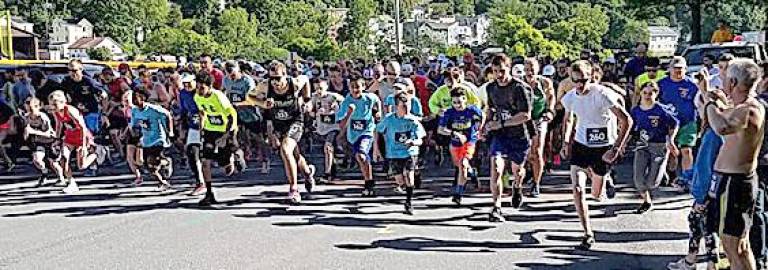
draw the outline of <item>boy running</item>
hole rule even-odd
[[[56,174],[59,183],[63,183],[64,179],[61,166],[58,162],[60,155],[60,149],[54,146],[56,139],[56,133],[53,127],[50,119],[45,113],[41,112],[41,103],[39,99],[32,97],[28,102],[30,112],[27,116],[26,126],[24,130],[24,138],[30,142],[33,150],[32,157],[32,162],[35,168],[39,170],[40,174],[37,185],[38,187],[44,185],[48,172],[46,165],[47,161]]]
[[[149,169],[151,175],[157,179],[160,184],[159,189],[163,191],[170,188],[170,184],[168,181],[172,174],[172,160],[164,154],[166,148],[171,146],[169,137],[173,137],[173,118],[170,112],[163,107],[145,102],[147,94],[142,91],[135,91],[132,98],[135,106],[131,110],[131,118],[130,127],[139,127],[141,136],[141,146],[143,150],[144,160]],[[164,169],[165,176],[159,172]]]

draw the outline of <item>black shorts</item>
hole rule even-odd
[[[292,139],[298,143],[303,135],[304,129],[304,123],[299,121],[290,123],[285,123],[277,122],[273,122],[274,131],[277,137],[281,140],[287,137]]]
[[[422,121],[423,126],[426,131],[437,131],[438,127],[438,118],[434,118],[427,121]]]
[[[159,146],[145,147],[142,148],[143,152],[143,158],[146,164],[150,167],[158,167],[161,165],[161,161],[166,158],[165,153],[165,148],[161,145],[157,145]]]
[[[410,171],[416,170],[418,163],[418,157],[413,156],[408,158],[400,158],[388,159],[389,173],[392,175],[402,175]]]
[[[745,237],[747,233],[752,225],[758,190],[758,181],[756,173],[748,174],[731,174],[714,172],[713,176],[714,180],[718,182],[718,194],[721,212],[720,215],[720,226],[719,231],[721,235],[727,235],[737,237]]]
[[[229,164],[230,157],[232,153],[231,148],[229,143],[223,147],[216,147],[216,141],[223,137],[226,133],[222,132],[210,131],[201,131],[202,133],[201,139],[202,139],[203,146],[201,150],[201,159],[215,161],[220,165],[224,165]]]
[[[611,171],[612,165],[603,161],[602,156],[613,147],[612,146],[594,147],[589,147],[574,141],[571,150],[571,157],[570,164],[584,169],[591,168],[596,175],[603,176],[607,175]]]
[[[61,155],[61,151],[60,147],[53,143],[40,143],[32,142],[31,144],[31,148],[33,152],[37,152],[44,153],[46,159],[52,160],[56,161],[60,159]]]
[[[114,130],[116,129],[121,130],[127,127],[128,126],[128,122],[126,118],[125,117],[121,117],[114,115],[109,115],[108,118],[110,125],[108,126],[108,130]]]

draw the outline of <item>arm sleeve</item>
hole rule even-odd
[[[520,112],[527,112],[531,110],[531,99],[532,93],[530,88],[522,86],[518,86],[518,91],[516,91],[517,99],[516,97],[517,104],[516,104],[519,111]]]
[[[449,118],[448,120],[447,114],[443,114],[442,116],[439,116],[438,121],[438,127],[440,127],[447,128],[449,123]]]
[[[416,116],[420,116],[419,117],[423,116],[423,112],[422,109],[421,104],[418,98],[414,96],[411,101],[411,105],[412,105],[411,109],[411,113]]]

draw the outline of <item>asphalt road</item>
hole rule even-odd
[[[442,167],[430,166],[426,172],[423,189],[417,190],[414,203],[416,216],[402,215],[402,195],[393,194],[391,183],[378,183],[380,194],[377,198],[360,198],[360,181],[348,180],[318,187],[315,198],[304,201],[301,206],[289,206],[283,203],[287,191],[280,163],[274,163],[271,175],[261,175],[256,168],[250,168],[242,176],[216,179],[215,192],[221,204],[211,209],[200,209],[195,205],[199,198],[187,196],[191,183],[186,171],[178,171],[173,180],[174,190],[159,192],[150,180],[140,187],[133,187],[128,175],[80,178],[81,192],[75,195],[64,195],[58,187],[48,186],[36,188],[33,171],[26,165],[0,178],[0,268],[5,269],[538,269],[665,269],[665,265],[683,255],[687,248],[687,209],[692,199],[664,188],[655,194],[656,206],[654,211],[641,215],[633,214],[639,202],[631,184],[630,169],[626,164],[618,168],[619,193],[615,199],[590,205],[597,242],[590,251],[575,250],[582,233],[572,202],[569,183],[564,171],[556,171],[546,177],[542,196],[537,199],[526,198],[522,209],[505,208],[506,224],[489,223],[490,197],[489,193],[470,193],[462,207],[453,206],[448,195],[453,169],[447,164]],[[125,173],[124,167],[101,170],[105,174]]]

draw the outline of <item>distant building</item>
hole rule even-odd
[[[39,59],[40,53],[38,46],[40,36],[34,33],[34,24],[26,21],[19,17],[11,16],[11,30],[13,53],[14,59],[21,60],[35,60]],[[7,29],[7,18],[3,15],[0,19],[0,25],[4,36]],[[3,55],[2,58],[8,58],[10,55]]]
[[[404,31],[404,35],[409,45],[417,45],[425,37],[429,38],[431,42],[449,46],[457,45],[462,46],[469,46],[473,47],[482,45],[487,42],[487,31],[490,24],[490,18],[486,15],[473,16],[475,17],[459,16],[449,16],[435,17],[423,19],[417,17],[408,20],[403,24]]]
[[[65,20],[59,19],[52,22],[50,37],[49,51],[51,60],[58,60],[74,58],[88,59],[87,50],[95,48],[105,47],[111,50],[114,58],[119,59],[124,58],[125,54],[120,45],[111,38],[107,37],[96,37],[93,31],[94,27],[87,19],[73,20]]]
[[[378,45],[385,44],[391,44],[393,50],[395,49],[396,37],[396,28],[395,20],[391,16],[385,15],[381,15],[376,17],[369,20],[369,28],[371,32],[370,40],[372,40],[372,44],[368,46],[369,52],[375,52]],[[401,40],[404,34],[401,30],[400,35]]]
[[[648,48],[648,54],[659,57],[662,56],[673,56],[677,48],[678,40],[680,36],[679,30],[670,27],[658,26],[649,26],[648,29],[649,33]]]
[[[326,11],[330,18],[331,25],[328,27],[327,34],[330,39],[334,41],[338,39],[339,35],[339,31],[344,25],[344,21],[347,15],[348,9],[344,8],[327,8]]]

